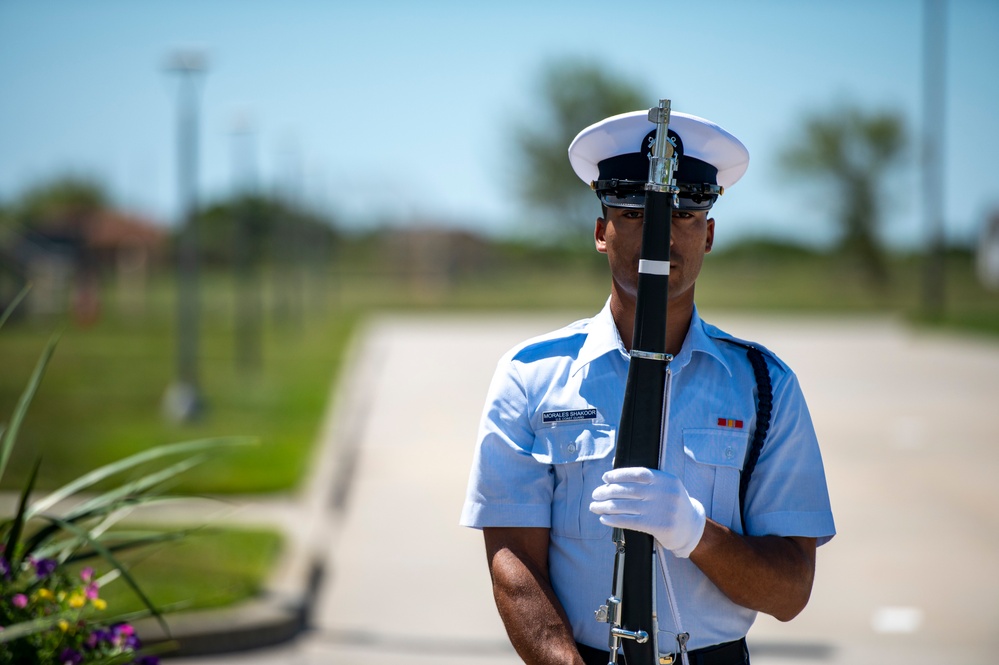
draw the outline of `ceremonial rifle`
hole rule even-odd
[[[670,100],[665,99],[649,111],[649,120],[657,125],[652,150],[646,194],[635,320],[630,362],[614,460],[614,468],[642,466],[654,469],[659,468],[665,414],[666,378],[672,356],[666,353],[666,321],[672,212],[678,203],[673,173],[676,167],[675,145],[669,140]],[[597,610],[597,619],[610,624],[609,665],[616,665],[622,647],[627,665],[655,665],[658,661],[655,597],[655,539],[649,534],[615,528],[612,536],[616,546],[611,595],[606,604]],[[677,637],[682,651],[685,647],[686,635]]]

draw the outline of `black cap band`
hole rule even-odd
[[[621,154],[598,162],[598,180],[608,180],[612,179],[644,181],[648,180],[650,147],[654,132],[650,132],[643,142],[643,148],[636,152]],[[677,183],[716,185],[717,181],[717,168],[697,158],[684,156],[682,140],[671,129],[668,134],[675,142],[678,156],[677,165],[674,175]]]
[[[637,152],[621,154],[598,162],[598,180],[592,184],[603,204],[613,207],[644,207],[644,185],[647,181],[649,172],[649,151],[655,132],[650,132],[642,142],[643,149]],[[678,158],[674,177],[680,189],[680,208],[685,209],[709,209],[713,204],[721,190],[717,186],[717,168],[697,158],[684,156],[682,141],[676,133],[670,130],[669,135],[676,143]]]
[[[646,193],[646,181],[620,180],[613,179],[596,181],[592,185],[602,203],[608,207],[629,208],[644,208]],[[711,208],[723,190],[717,185],[678,183],[678,209],[685,210],[707,210]]]

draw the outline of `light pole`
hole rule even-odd
[[[935,320],[941,318],[945,308],[946,283],[945,235],[943,215],[943,203],[946,113],[947,97],[945,89],[946,39],[947,25],[945,0],[923,0],[923,139],[922,172],[923,207],[927,239],[924,273],[924,306],[926,315]]]
[[[233,153],[233,204],[232,209],[234,230],[233,245],[233,267],[235,303],[234,344],[236,369],[246,374],[259,372],[262,364],[261,320],[263,308],[261,300],[260,267],[261,241],[259,227],[260,203],[257,198],[254,134],[252,123],[246,116],[239,116],[232,123]]]
[[[177,134],[179,215],[180,223],[177,246],[177,279],[176,378],[165,394],[164,409],[168,417],[177,421],[185,422],[193,420],[202,412],[204,405],[198,380],[199,312],[200,307],[198,287],[197,181],[198,165],[198,85],[206,66],[204,55],[196,51],[177,51],[168,59],[167,70],[178,77],[178,119]]]

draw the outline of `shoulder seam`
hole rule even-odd
[[[709,335],[713,339],[747,349],[755,349],[765,356],[768,356],[775,366],[775,368],[782,373],[790,372],[789,366],[774,352],[768,348],[758,343],[727,335],[721,336]]]
[[[567,327],[556,331],[546,333],[524,341],[510,349],[507,355],[510,361],[517,361],[519,356],[525,353],[529,353],[537,349],[566,342],[574,337],[586,337],[586,331]]]

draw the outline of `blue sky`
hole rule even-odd
[[[289,188],[354,227],[391,216],[402,223],[436,222],[498,233],[523,232],[536,218],[516,197],[517,168],[509,128],[540,112],[536,84],[543,65],[559,57],[600,63],[649,90],[651,107],[661,95],[673,99],[673,108],[711,118],[744,140],[752,156],[749,172],[715,208],[720,242],[758,232],[819,243],[834,234],[826,202],[806,188],[786,182],[775,159],[807,113],[849,104],[904,112],[915,142],[908,167],[894,180],[884,232],[893,243],[912,246],[924,235],[917,153],[925,119],[944,140],[946,222],[951,238],[973,238],[988,213],[999,208],[999,180],[991,174],[999,145],[994,109],[999,108],[999,4],[991,0],[948,0],[946,89],[933,109],[922,109],[921,69],[922,3],[915,0],[814,2],[717,0],[711,3],[574,1],[479,3],[452,1],[289,2],[160,0],[0,1],[0,201],[9,201],[30,185],[65,172],[92,174],[106,184],[117,202],[172,225],[176,218],[175,84],[162,70],[168,54],[179,48],[204,48],[210,67],[202,91],[200,191],[206,200],[226,194],[239,177],[233,158],[238,118],[250,121],[256,177],[263,188]]]

